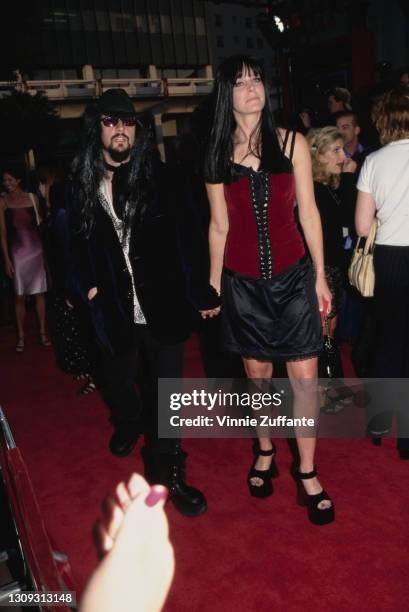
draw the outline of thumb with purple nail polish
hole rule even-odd
[[[145,500],[145,504],[150,507],[154,506],[162,500],[165,501],[167,497],[168,493],[167,489],[160,485],[153,485],[148,495]]]

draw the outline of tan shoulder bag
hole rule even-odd
[[[351,285],[355,287],[363,297],[372,297],[374,293],[375,279],[373,257],[377,227],[377,219],[375,218],[372,224],[368,237],[366,238],[364,246],[361,245],[364,238],[358,238],[352,257],[348,272],[349,281]]]

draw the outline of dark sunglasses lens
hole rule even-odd
[[[115,127],[119,122],[121,120],[124,126],[131,127],[136,125],[137,121],[136,117],[129,117],[121,118],[108,116],[102,118],[102,123],[107,127]]]
[[[114,127],[118,124],[119,120],[117,117],[113,117],[107,116],[109,117],[103,117],[102,120],[103,125],[107,127]]]
[[[124,125],[130,127],[135,126],[137,121],[136,118],[137,117],[127,117],[129,118],[125,118],[122,120]]]

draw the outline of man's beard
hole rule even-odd
[[[130,153],[130,146],[129,146],[125,149],[120,150],[116,149],[111,146],[107,149],[111,159],[115,162],[120,163],[124,161],[129,157]]]

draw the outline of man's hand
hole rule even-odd
[[[213,309],[207,310],[203,310],[199,311],[203,319],[210,318],[212,318],[220,314],[221,309],[220,305],[219,307]]]
[[[94,287],[90,289],[87,295],[88,299],[91,300],[97,295],[98,291],[96,287]]]

